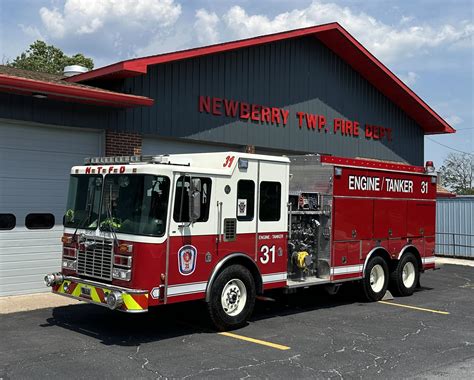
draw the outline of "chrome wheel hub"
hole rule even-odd
[[[225,313],[231,316],[237,315],[244,309],[246,302],[247,296],[247,292],[245,286],[241,280],[237,279],[231,279],[224,287],[221,296],[221,304]]]

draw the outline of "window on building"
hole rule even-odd
[[[249,221],[253,220],[254,216],[254,207],[255,189],[255,185],[254,181],[250,180],[239,180],[237,187],[237,219],[240,221]]]
[[[177,181],[173,214],[173,218],[175,222],[185,223],[190,221],[189,208],[189,195],[191,176],[180,176]],[[210,178],[204,177],[191,177],[194,179],[199,179],[201,184],[200,200],[201,206],[201,211],[199,219],[195,222],[207,222],[209,215],[209,209],[211,193],[211,186],[212,182]]]
[[[55,218],[53,214],[47,213],[31,213],[26,216],[25,220],[25,224],[26,228],[31,229],[51,229],[55,224]]]
[[[0,214],[0,230],[12,230],[16,225],[16,219],[15,215],[8,213],[4,213]]]
[[[281,214],[281,184],[278,182],[270,182],[264,181],[260,183],[260,192],[259,215],[259,221],[279,221]]]

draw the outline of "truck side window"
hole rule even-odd
[[[281,214],[281,183],[277,182],[266,182],[264,181],[260,183],[260,193],[259,216],[259,221],[279,221]]]
[[[249,221],[253,220],[254,216],[254,207],[255,189],[255,185],[254,181],[250,180],[239,180],[237,187],[237,219],[240,221]]]
[[[189,222],[189,202],[190,176],[180,176],[177,181],[175,199],[173,213],[173,218],[175,222]],[[211,193],[211,186],[212,182],[210,178],[204,177],[192,177],[201,179],[201,217],[195,222],[207,222],[209,215],[209,209]]]

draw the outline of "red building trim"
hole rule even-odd
[[[154,101],[150,98],[113,92],[100,89],[91,88],[84,86],[56,83],[0,74],[0,91],[26,95],[31,95],[38,93],[46,96],[50,99],[55,99],[63,101],[75,102],[117,107],[151,106]]]
[[[313,35],[339,56],[364,77],[368,81],[417,122],[427,134],[453,133],[456,131],[395,75],[366,49],[338,23],[331,23],[322,25],[262,36],[192,49],[124,61],[68,78],[67,80],[73,82],[83,82],[95,79],[110,80],[146,74],[148,66],[179,60],[196,57],[279,41],[304,36]]]

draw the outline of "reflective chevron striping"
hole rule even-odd
[[[106,294],[112,291],[107,288],[103,288],[87,284],[65,280],[61,285],[53,287],[53,292],[71,296],[80,300],[96,303],[105,306],[107,305]],[[131,294],[121,291],[123,302],[121,309],[123,311],[146,311],[148,308],[148,293],[143,293]],[[86,295],[82,293],[82,288],[90,289],[90,296]]]

